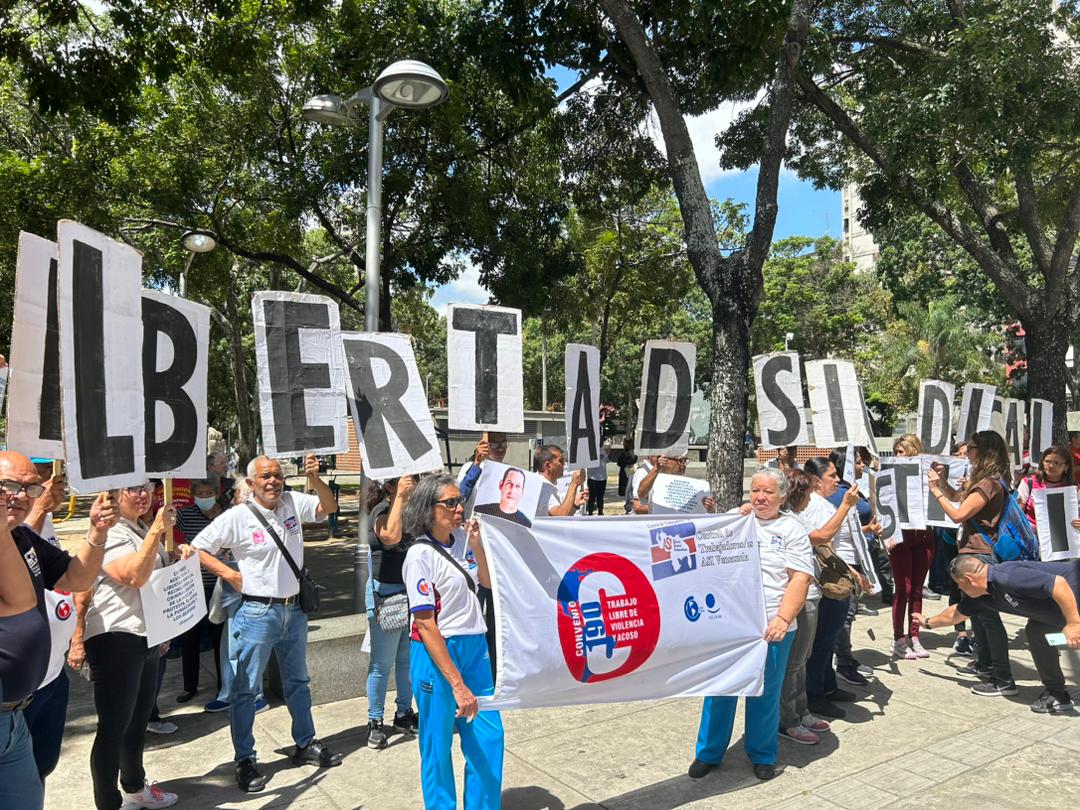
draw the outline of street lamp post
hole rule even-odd
[[[187,274],[196,254],[212,252],[217,246],[217,239],[211,232],[199,230],[189,230],[182,235],[181,244],[189,253],[179,279],[179,296],[182,298],[186,297]]]
[[[382,211],[381,194],[383,161],[384,121],[395,108],[414,110],[435,106],[445,100],[450,90],[437,71],[425,63],[413,60],[404,60],[392,63],[381,72],[372,85],[355,93],[347,99],[335,94],[314,95],[304,106],[302,113],[306,119],[334,126],[354,126],[358,121],[357,107],[364,102],[369,106],[369,134],[365,250],[365,327],[368,332],[379,332],[381,219]],[[357,542],[354,560],[354,606],[357,613],[365,609],[363,571],[366,556],[365,547],[369,526],[369,517],[365,495],[367,483],[366,474],[361,471]]]

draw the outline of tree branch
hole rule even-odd
[[[879,46],[921,57],[945,58],[947,54],[930,46],[904,40],[893,37],[867,36],[837,36],[828,38],[834,43],[855,44],[867,44],[871,46]]]
[[[1046,281],[1046,308],[1060,306],[1065,303],[1064,290],[1071,274],[1074,287],[1079,283],[1080,275],[1075,266],[1074,252],[1077,239],[1080,234],[1080,177],[1073,185],[1049,265],[1050,269]],[[1074,312],[1079,302],[1074,294],[1070,303]]]
[[[1015,187],[1018,201],[1018,219],[1030,246],[1036,263],[1041,272],[1048,278],[1051,270],[1051,249],[1038,215],[1036,194],[1030,165],[1017,165],[1013,167]]]
[[[1003,223],[1001,213],[993,203],[985,189],[968,164],[966,158],[960,157],[953,163],[953,174],[968,200],[972,210],[982,223],[991,245],[1005,263],[1011,267],[1018,267],[1018,262],[1010,240]]]

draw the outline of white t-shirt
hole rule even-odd
[[[39,688],[46,686],[58,677],[65,666],[67,654],[76,625],[75,605],[71,594],[45,590],[44,595],[49,624],[51,644],[50,660],[47,672]]]
[[[460,571],[425,539],[412,544],[407,552],[402,571],[410,606],[410,612],[433,610],[440,633],[445,637],[486,634],[487,628],[479,601],[467,584]],[[442,546],[478,585],[477,563],[462,530],[453,531],[451,546]]]
[[[196,548],[216,555],[221,548],[230,548],[243,579],[243,593],[252,596],[285,598],[296,595],[299,591],[298,580],[273,539],[245,503],[225,511],[196,536],[191,545]],[[274,510],[266,510],[253,499],[249,500],[263,516],[285,545],[299,569],[303,567],[303,546],[302,523],[317,522],[318,496],[293,492],[284,492]]]
[[[127,586],[111,578],[103,570],[94,586],[93,596],[86,615],[85,640],[107,632],[125,632],[145,637],[146,631],[140,592],[138,588]],[[108,530],[102,566],[106,566],[119,559],[140,551],[148,528],[122,517],[117,523]],[[155,570],[164,567],[169,560],[160,542],[154,564]]]
[[[788,569],[815,577],[814,559],[807,531],[799,522],[783,514],[772,520],[761,520],[755,517],[767,620],[771,620],[777,613],[790,579]],[[792,619],[790,629],[797,629],[796,617],[784,617]]]
[[[842,560],[850,565],[854,565],[858,563],[855,549],[853,533],[854,528],[852,521],[857,519],[857,510],[850,509],[832,541],[833,550]]]
[[[644,460],[635,471],[632,477],[630,486],[632,494],[632,499],[639,499],[639,492],[640,486],[643,480],[654,467],[648,460]],[[642,504],[648,506],[651,500],[647,498]]]
[[[46,513],[41,531],[38,535],[54,546],[61,547],[57,538],[51,513]]]

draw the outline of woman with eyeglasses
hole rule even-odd
[[[147,781],[143,765],[144,737],[155,699],[159,662],[159,645],[148,646],[144,616],[139,589],[148,581],[153,571],[169,562],[162,543],[172,532],[177,517],[173,506],[162,507],[149,527],[140,518],[149,509],[154,487],[148,484],[111,491],[110,496],[116,500],[121,519],[108,531],[102,571],[86,616],[84,647],[90,671],[98,723],[90,758],[95,801],[98,810],[114,810],[123,807],[162,808],[175,804],[178,797]]]
[[[435,475],[422,479],[413,490],[403,514],[403,531],[413,538],[404,562],[403,575],[413,620],[410,659],[410,676],[420,715],[421,786],[425,805],[429,810],[457,807],[451,750],[454,728],[458,731],[466,763],[463,807],[470,809],[500,807],[504,740],[500,713],[493,711],[479,712],[476,695],[490,695],[494,692],[484,617],[476,593],[477,585],[490,586],[487,561],[475,519],[462,529],[464,508],[458,487],[451,476]]]
[[[1075,486],[1073,463],[1072,455],[1066,447],[1059,445],[1051,445],[1044,450],[1038,466],[1037,472],[1022,479],[1017,489],[1017,497],[1033,530],[1037,534],[1037,525],[1033,493],[1039,490]],[[1080,521],[1073,521],[1074,526],[1080,527]]]

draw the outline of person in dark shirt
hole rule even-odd
[[[1080,561],[1052,562],[1018,561],[989,565],[977,556],[959,556],[950,563],[949,573],[964,595],[960,602],[929,618],[920,615],[915,618],[926,628],[947,629],[969,617],[1004,612],[1029,618],[1025,633],[1033,660],[1045,690],[1030,708],[1037,713],[1058,713],[1072,710],[1072,701],[1066,689],[1057,648],[1047,641],[1047,633],[1063,633],[1068,648],[1080,650],[1080,612],[1077,605],[1080,592]]]

